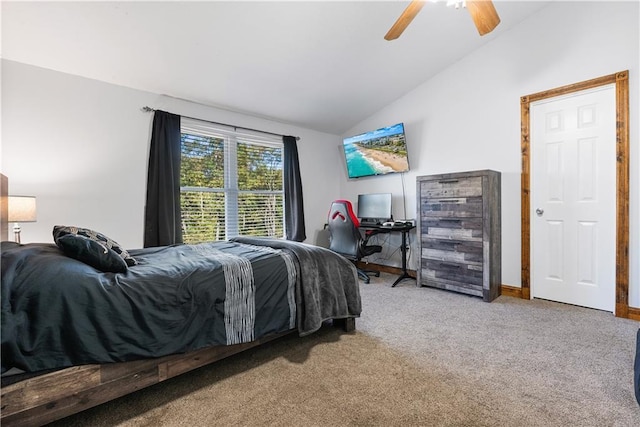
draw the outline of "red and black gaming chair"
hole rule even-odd
[[[383,246],[375,245],[367,245],[368,238],[374,233],[365,233],[364,238],[358,226],[360,226],[359,221],[354,212],[350,201],[346,200],[335,200],[332,204],[330,209],[327,223],[329,232],[330,250],[340,254],[355,263],[365,257],[377,252],[381,252]],[[363,279],[365,283],[369,283],[370,279],[366,271],[357,268],[358,276]],[[371,272],[377,277],[381,274],[378,272]]]

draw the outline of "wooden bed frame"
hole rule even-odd
[[[39,426],[79,412],[217,361],[292,333],[298,330],[294,329],[285,332],[268,336],[252,342],[227,346],[215,346],[183,354],[171,355],[159,358],[117,363],[84,365],[71,367],[20,381],[2,388],[1,393],[1,416],[0,423],[4,426]],[[333,320],[334,325],[340,327],[347,332],[355,331],[355,318]]]

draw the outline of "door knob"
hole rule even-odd
[[[537,216],[542,216],[544,214],[544,210],[540,208],[537,208],[535,212],[536,212]]]

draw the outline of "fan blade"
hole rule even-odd
[[[389,41],[397,39],[403,32],[422,8],[425,2],[424,0],[413,0],[407,7],[400,16],[384,37],[385,39]]]
[[[482,36],[492,31],[500,23],[500,19],[494,6],[491,0],[466,0],[466,7],[469,12],[480,35]]]

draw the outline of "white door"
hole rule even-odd
[[[615,85],[611,84],[558,97],[545,99],[531,104],[531,253],[531,297],[546,299],[614,312],[615,308],[616,164],[616,130]]]

